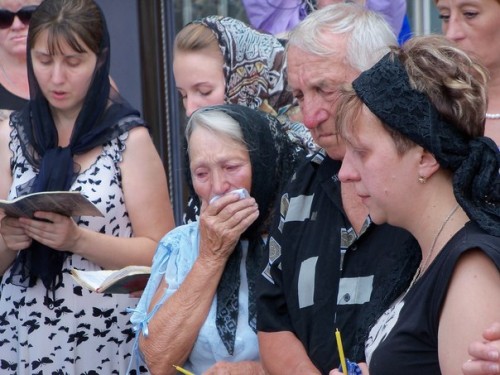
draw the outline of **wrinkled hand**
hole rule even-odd
[[[477,341],[470,344],[468,352],[472,359],[464,363],[462,367],[463,374],[468,375],[500,375],[500,322],[496,322],[486,330],[483,332],[484,341]]]
[[[262,366],[259,362],[247,361],[240,362],[218,362],[207,370],[203,375],[264,375],[265,371],[263,370]]]
[[[39,211],[35,213],[35,219],[21,218],[19,220],[25,233],[34,240],[35,240],[56,250],[67,251],[72,251],[76,243],[79,236],[79,228],[73,219],[70,217],[51,212],[45,212]]]
[[[1,221],[0,232],[3,238],[6,245],[9,250],[18,251],[28,248],[32,244],[32,239],[25,231],[23,227],[18,218],[7,217],[3,217]]]
[[[210,205],[202,204],[200,218],[200,259],[204,259],[224,263],[233,251],[242,233],[257,219],[259,214],[258,207],[254,198],[249,198],[241,199],[235,194],[227,194]]]

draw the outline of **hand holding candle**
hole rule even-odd
[[[340,332],[337,328],[335,333],[339,356],[342,368],[342,372],[345,374],[348,374],[348,369],[346,365],[346,362],[343,347]]]

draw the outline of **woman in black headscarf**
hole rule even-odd
[[[224,368],[247,374],[262,373],[256,333],[256,306],[255,283],[264,259],[264,244],[274,201],[283,184],[291,175],[301,156],[277,119],[260,111],[237,105],[219,105],[200,109],[193,114],[187,126],[188,159],[192,185],[201,202],[200,220],[174,229],[162,239],[155,255],[151,278],[131,319],[138,333],[142,355],[135,351],[136,361],[144,358],[153,373],[173,373],[172,364],[182,365],[197,374]],[[233,192],[244,188],[250,195]]]
[[[45,0],[32,16],[28,37],[28,72],[31,99],[26,107],[12,116],[9,128],[1,130],[0,168],[3,174],[0,180],[0,196],[10,199],[33,192],[65,190],[79,191],[99,208],[104,217],[68,217],[52,212],[36,212],[34,218],[1,218],[0,269],[4,275],[0,290],[0,317],[3,316],[0,340],[3,344],[0,356],[2,362],[34,370],[43,364],[43,373],[125,373],[125,359],[131,349],[131,329],[122,311],[137,302],[125,295],[96,294],[74,284],[69,272],[72,267],[87,270],[115,269],[134,264],[150,264],[157,241],[174,225],[163,166],[140,115],[110,86],[109,73],[110,54],[109,37],[102,11],[93,0]]]
[[[380,318],[372,328],[366,342],[366,356],[370,374],[461,374],[462,364],[469,358],[467,347],[471,341],[480,339],[482,331],[497,318],[500,310],[500,161],[499,149],[492,139],[483,136],[486,107],[487,73],[480,64],[442,36],[428,36],[413,39],[386,55],[372,68],[362,73],[342,95],[338,107],[337,130],[346,141],[346,152],[339,175],[341,181],[353,183],[358,194],[367,206],[373,221],[378,224],[384,222],[407,229],[418,240],[422,253],[422,261],[409,287]]]

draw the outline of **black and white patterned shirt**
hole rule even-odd
[[[337,174],[342,163],[332,160],[321,150],[297,169],[279,203],[279,212],[271,229],[268,243],[269,259],[258,285],[258,330],[267,332],[292,331],[302,343],[315,366],[324,373],[339,366],[339,361],[334,332],[337,327],[342,334],[346,357],[354,361],[364,360],[364,343],[369,327],[409,283],[420,259],[420,251],[415,240],[407,231],[387,225],[376,226],[367,219],[359,236],[354,231],[342,207],[340,185]]]

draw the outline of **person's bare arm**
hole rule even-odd
[[[164,167],[146,128],[140,127],[130,131],[120,167],[122,172],[124,197],[134,233],[134,238],[121,239],[110,235],[100,239],[95,232],[88,233],[73,251],[108,269],[119,268],[131,264],[150,265],[152,257],[160,239],[175,226]]]
[[[0,199],[7,199],[9,190],[12,183],[12,178],[10,170],[10,161],[12,154],[9,148],[10,134],[11,130],[9,124],[8,115],[0,120]],[[2,235],[0,237],[0,275],[2,275],[15,259],[17,252],[8,249]],[[0,215],[0,220],[4,217],[1,213]]]
[[[455,375],[461,373],[463,363],[469,359],[468,352],[468,344],[481,338],[482,334],[488,323],[497,319],[500,308],[500,275],[496,266],[485,254],[479,251],[468,251],[459,260],[453,274],[440,318],[438,337],[439,362],[443,375]]]
[[[282,374],[284,369],[286,369],[286,373],[290,375],[309,374],[322,374],[313,364],[309,358],[302,344],[294,334],[288,331],[274,332],[265,332],[259,331],[258,333],[261,361],[266,372],[270,374]]]
[[[212,262],[197,261],[180,287],[163,305],[155,314],[148,325],[148,333],[147,337],[141,334],[139,341],[141,350],[149,369],[153,375],[161,375],[173,374],[177,372],[171,365],[182,365],[189,356],[200,329],[206,319],[224,267],[223,263],[219,264]],[[151,304],[152,309],[163,293],[167,285],[163,280]]]
[[[261,363],[256,361],[242,361],[238,362],[218,362],[213,366],[203,373],[203,375],[218,375],[222,374],[233,375],[264,375],[266,374]]]

